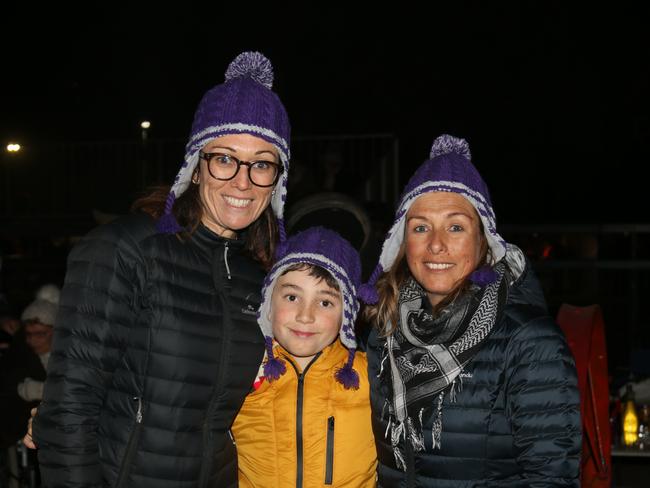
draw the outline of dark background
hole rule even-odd
[[[431,1],[426,11],[407,6],[352,10],[353,5],[316,4],[284,11],[247,6],[239,10],[182,2],[160,10],[160,6],[122,6],[112,3],[81,7],[4,5],[1,32],[2,57],[0,134],[3,140],[19,139],[24,145],[52,141],[138,139],[140,119],[152,120],[152,138],[187,137],[195,105],[206,90],[221,81],[228,62],[242,50],[260,50],[272,60],[276,74],[275,88],[287,106],[295,135],[388,132],[398,135],[403,176],[425,159],[433,137],[444,131],[469,139],[476,164],[491,188],[500,222],[635,222],[645,220],[644,177],[650,149],[649,56],[649,18],[645,9],[625,2],[577,5],[573,2],[465,2],[446,9]]]
[[[428,1],[425,11],[405,2],[383,7],[317,3],[284,10],[245,5],[240,9],[214,2],[210,6],[184,1],[172,5],[103,3],[83,6],[4,3],[0,20],[1,71],[0,78],[0,135],[3,164],[10,162],[3,149],[8,141],[19,141],[33,160],[46,164],[49,148],[64,144],[140,141],[140,120],[152,121],[151,140],[186,139],[193,113],[204,91],[221,82],[228,63],[243,50],[259,50],[271,59],[276,73],[274,87],[287,107],[295,136],[389,133],[399,140],[400,185],[427,156],[434,137],[447,132],[469,140],[476,166],[487,181],[501,228],[522,247],[535,230],[525,231],[547,225],[586,230],[577,237],[535,242],[530,247],[539,259],[549,244],[558,257],[591,259],[589,266],[538,268],[554,313],[561,302],[603,304],[610,348],[615,364],[626,364],[629,352],[640,344],[650,348],[649,322],[642,308],[650,288],[648,260],[642,270],[620,259],[648,259],[648,233],[630,234],[627,229],[598,236],[591,231],[608,225],[647,223],[647,167],[650,157],[650,18],[646,8],[635,3],[514,2],[454,2],[454,7]],[[61,283],[64,259],[71,242],[65,240],[67,220],[58,227],[56,216],[26,194],[1,221],[0,237],[5,241],[22,232],[7,249],[20,248],[20,260],[5,259],[4,289],[17,297],[16,310],[31,299],[32,288],[46,280]],[[47,188],[48,178],[37,167],[14,174],[16,184],[56,194],[58,188]],[[127,181],[114,189],[122,205],[102,211],[125,211],[134,196]],[[60,245],[36,243],[36,231],[63,239]],[[93,188],[78,176],[77,190],[93,193]],[[614,268],[597,268],[599,259],[615,259]],[[60,199],[75,199],[74,193],[60,191]],[[592,253],[589,246],[597,240],[599,253]],[[30,255],[39,257],[22,268]],[[86,221],[73,230],[86,231]],[[109,165],[99,171],[118,171]]]

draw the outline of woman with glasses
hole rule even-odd
[[[282,219],[286,195],[290,128],[285,108],[271,88],[274,75],[269,61],[259,53],[243,53],[232,62],[226,73],[226,82],[207,91],[197,108],[183,164],[170,190],[159,191],[135,203],[136,213],[94,230],[70,253],[43,401],[34,420],[33,436],[38,448],[44,487],[220,487],[237,486],[237,458],[229,428],[253,382],[263,356],[264,342],[256,321],[263,278],[271,262],[277,238],[284,235]]]

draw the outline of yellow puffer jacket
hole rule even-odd
[[[376,451],[371,425],[366,353],[356,352],[354,366],[360,377],[359,390],[347,390],[333,378],[335,371],[346,363],[348,351],[339,341],[322,351],[299,375],[299,368],[282,348],[276,348],[275,352],[286,360],[287,372],[274,382],[264,380],[257,390],[248,395],[232,427],[238,454],[240,487],[274,488],[351,487],[375,487]]]

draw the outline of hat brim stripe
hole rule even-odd
[[[250,124],[240,123],[230,123],[221,125],[208,127],[192,136],[186,147],[186,156],[201,148],[218,133],[244,133],[257,134],[271,140],[279,149],[281,158],[285,161],[290,160],[290,153],[289,146],[286,140],[273,131],[269,129]]]
[[[472,197],[477,203],[477,210],[482,209],[486,212],[486,216],[496,221],[496,217],[490,204],[481,193],[474,190],[462,183],[451,181],[439,180],[441,181],[428,181],[420,185],[403,197],[399,208],[401,209],[406,205],[410,206],[412,199],[428,191],[445,191],[445,187],[449,191],[459,192]]]

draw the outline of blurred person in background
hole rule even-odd
[[[0,359],[9,347],[15,335],[20,327],[20,321],[16,318],[10,315],[5,315],[0,317]]]
[[[0,362],[0,417],[2,446],[6,447],[15,443],[24,433],[24,427],[30,415],[30,409],[38,405],[42,398],[44,382],[52,344],[53,330],[58,304],[42,298],[37,298],[25,308],[21,316],[23,326],[16,334],[11,346]],[[47,298],[58,299],[58,296],[51,295]]]

